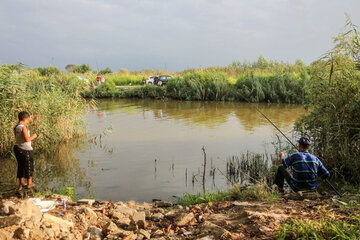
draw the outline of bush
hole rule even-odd
[[[156,99],[163,98],[165,97],[166,89],[164,88],[151,85],[148,85],[144,87],[139,87],[132,89],[126,91],[121,94],[121,97],[126,98],[152,98]]]
[[[48,68],[44,67],[41,67],[37,68],[38,71],[41,76],[50,76],[56,74],[60,74],[61,72],[61,70],[59,68],[51,66],[47,67]]]
[[[93,89],[89,91],[86,91],[83,95],[84,97],[97,98],[106,98],[118,96],[119,92],[116,87],[114,82],[108,79],[106,81]]]
[[[251,74],[240,77],[236,83],[236,87],[240,94],[242,96],[246,97],[249,101],[254,102],[298,103],[303,103],[305,100],[305,89],[308,82],[309,78],[306,72],[301,72],[303,73],[297,75],[293,74],[285,73],[287,74],[255,75]]]
[[[167,92],[167,96],[174,99],[187,100],[212,100],[219,101],[230,100],[234,100],[235,96],[232,85],[228,81],[226,74],[218,72],[202,71],[198,71],[194,72],[190,72],[183,75],[185,76],[170,79],[166,85]]]
[[[133,75],[129,75],[125,74],[121,75],[115,74],[117,75],[110,75],[105,78],[108,80],[110,80],[114,82],[116,86],[134,85],[142,85],[142,79],[144,78],[143,76]]]

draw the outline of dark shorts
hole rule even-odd
[[[28,178],[33,176],[34,168],[33,150],[24,150],[15,145],[14,148],[14,152],[18,163],[17,178]]]

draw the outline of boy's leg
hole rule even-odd
[[[20,185],[24,186],[25,184],[24,178],[25,174],[25,165],[24,163],[25,159],[24,159],[25,157],[20,151],[17,146],[14,146],[14,151],[16,159],[18,164],[17,173],[17,177],[19,180],[19,185]]]
[[[34,168],[33,151],[28,151],[28,154],[26,160],[26,171],[25,176],[28,180],[28,184],[27,188],[31,188],[33,186],[32,179]]]

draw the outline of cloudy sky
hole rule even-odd
[[[114,70],[125,68],[136,70],[148,68],[156,69],[181,70],[192,67],[225,66],[236,60],[254,61],[261,55],[268,59],[281,60],[293,62],[299,58],[310,64],[332,46],[332,37],[343,30],[346,13],[350,14],[354,23],[360,25],[360,0],[0,0],[0,64],[15,64],[20,61],[33,67],[54,65],[63,69],[68,63],[77,64],[88,63],[94,68],[102,69],[108,66]]]

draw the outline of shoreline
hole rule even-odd
[[[211,239],[279,239],[284,228],[294,221],[303,221],[308,222],[325,220],[330,221],[334,215],[342,221],[351,221],[350,210],[352,214],[360,214],[360,206],[356,200],[348,200],[355,196],[348,196],[347,203],[329,198],[319,198],[309,194],[300,199],[293,199],[288,196],[277,200],[263,200],[245,199],[220,201],[189,205],[175,205],[171,202],[161,201],[156,201],[151,204],[132,201],[125,202],[101,201],[90,199],[82,199],[74,202],[68,197],[55,194],[33,198],[12,198],[0,200],[0,239],[97,239],[125,239],[130,240],[157,239],[161,240],[194,239],[206,240]],[[42,207],[53,208],[43,213]]]

